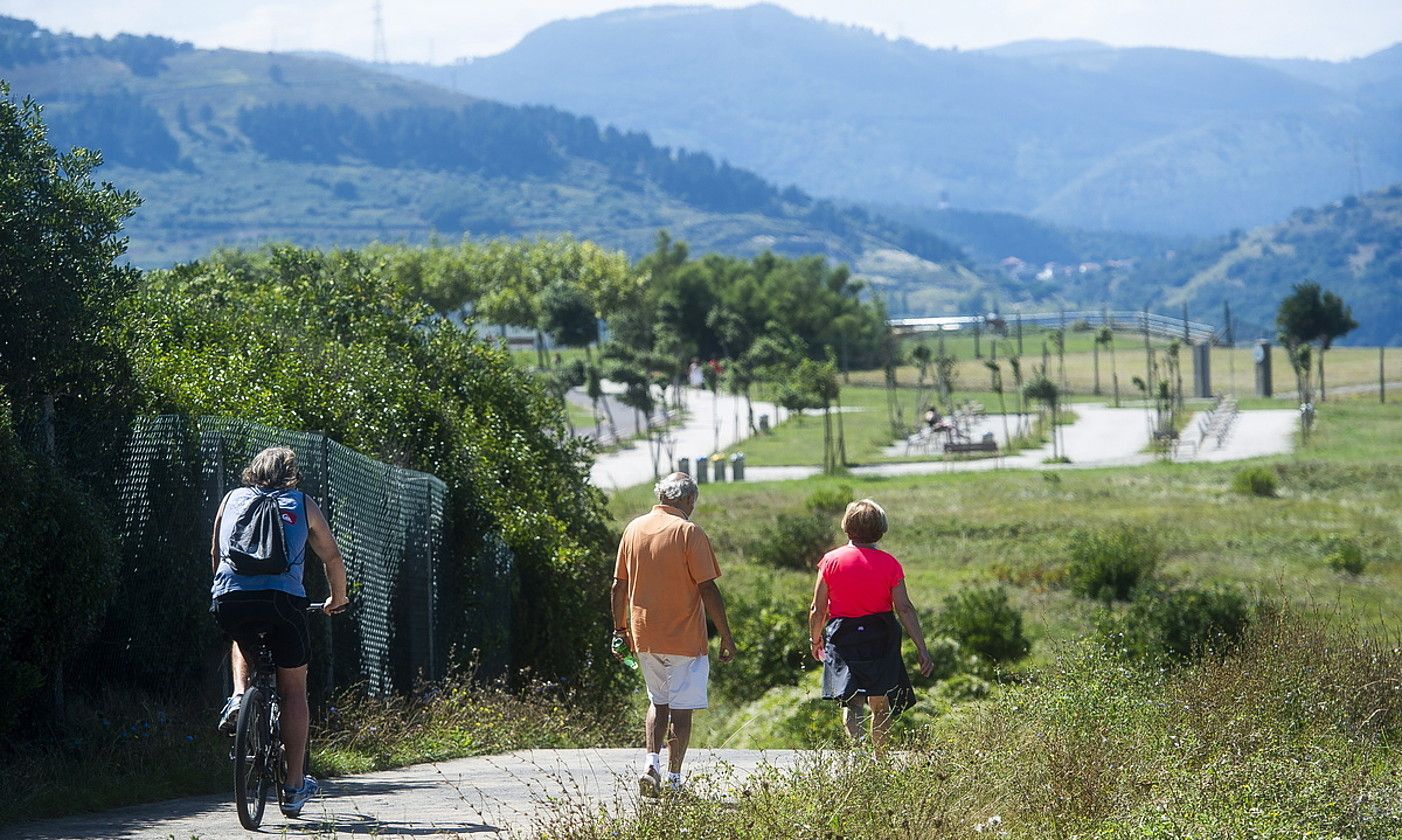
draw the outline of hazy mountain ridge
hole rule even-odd
[[[552,108],[507,106],[325,58],[202,49],[160,38],[89,39],[46,32],[25,21],[0,17],[0,76],[11,84],[15,96],[32,95],[44,104],[51,142],[100,148],[107,162],[100,176],[140,193],[146,203],[129,224],[132,259],[147,266],[194,258],[217,246],[285,239],[309,245],[354,245],[376,239],[422,241],[430,236],[572,234],[638,254],[650,250],[656,230],[665,227],[700,250],[826,254],[864,271],[879,285],[921,285],[935,299],[953,298],[980,284],[959,249],[923,231],[774,184],[704,153],[660,148],[643,133],[618,131]]]
[[[1342,80],[1329,84],[1306,65],[1157,48],[1116,49],[1088,42],[1035,42],[967,52],[937,50],[856,28],[796,17],[775,5],[735,9],[684,7],[617,12],[547,24],[503,54],[445,67],[392,65],[393,72],[504,101],[556,105],[618,126],[644,128],[662,143],[709,150],[772,179],[797,185],[812,193],[888,204],[933,205],[943,196],[962,208],[1026,213],[1080,227],[1204,234],[1270,222],[1297,206],[1337,199],[1360,183],[1366,189],[1402,180],[1402,111],[1387,98],[1402,88],[1402,68],[1391,50],[1328,68]]]

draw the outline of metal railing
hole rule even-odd
[[[1080,322],[1095,327],[1106,326],[1120,332],[1143,332],[1147,329],[1150,335],[1165,338],[1184,338],[1193,343],[1205,341],[1218,342],[1222,339],[1221,331],[1215,325],[1139,310],[1068,310],[1066,311],[1004,314],[943,316],[889,319],[888,326],[899,335],[934,332],[955,332],[978,329],[985,333],[994,332],[1010,334],[1019,322],[1026,327],[1050,329],[1071,329]]]

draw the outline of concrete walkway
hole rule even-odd
[[[671,453],[675,459],[704,457],[749,437],[748,413],[744,398],[724,393],[714,394],[708,390],[687,388],[683,399],[686,409],[683,423],[671,430]],[[591,479],[595,486],[610,491],[655,481],[654,455],[646,441],[638,441],[628,448],[599,455],[591,471]],[[767,413],[772,420],[776,415],[776,409],[772,404],[756,402],[753,406],[756,418]],[[667,449],[663,449],[657,457],[656,469],[665,474],[668,470],[669,461]],[[622,421],[616,412],[615,419]]]
[[[503,755],[458,760],[325,781],[323,795],[305,808],[301,820],[285,820],[272,804],[261,828],[264,835],[320,837],[371,836],[381,838],[479,836],[533,836],[553,817],[596,813],[601,807],[620,814],[637,807],[636,776],[644,755],[640,749],[598,749],[594,750],[526,750]],[[30,840],[68,840],[72,838],[163,838],[211,840],[244,840],[257,836],[240,828],[230,793],[218,796],[194,797],[114,810],[95,815],[31,823],[0,829],[0,837]],[[697,794],[729,797],[735,786],[760,766],[792,767],[799,753],[793,751],[713,750],[694,749],[687,756],[688,787]]]
[[[1044,464],[1052,453],[1050,444],[1036,450],[1027,450],[1010,457],[963,460],[899,462],[858,466],[849,470],[854,476],[873,477],[984,471],[1000,469],[1072,469],[1146,465],[1156,458],[1145,450],[1150,441],[1151,413],[1147,408],[1118,408],[1077,402],[1071,409],[1077,413],[1077,422],[1062,428],[1064,450],[1071,464]],[[1291,450],[1297,414],[1292,409],[1244,411],[1238,414],[1231,431],[1220,448],[1207,444],[1194,460],[1220,462],[1286,453]],[[798,480],[820,474],[818,466],[764,466],[751,464],[747,468],[747,479],[754,481]],[[1000,417],[995,415],[985,419],[985,426],[1001,429]],[[1196,429],[1197,416],[1189,420],[1188,429]]]

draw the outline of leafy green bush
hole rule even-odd
[[[806,513],[802,514],[781,514],[777,517],[773,528],[750,548],[749,554],[756,561],[773,567],[806,570],[813,569],[822,557],[834,544],[834,529],[830,517],[820,514]]]
[[[723,667],[712,669],[711,680],[717,693],[727,700],[739,703],[752,701],[772,687],[795,684],[803,675],[805,666],[811,659],[805,630],[808,603],[783,599],[772,586],[756,587],[759,598],[732,598],[728,605],[728,619],[739,648],[736,659]]]
[[[1133,659],[1155,661],[1166,659],[1184,662],[1208,652],[1221,651],[1239,640],[1251,621],[1251,609],[1245,597],[1235,590],[1219,587],[1208,589],[1190,587],[1168,590],[1157,586],[1140,590],[1125,610],[1118,614],[1106,612],[1097,623],[1097,631],[1107,644]]]
[[[1325,558],[1328,566],[1334,571],[1355,576],[1359,575],[1366,569],[1367,560],[1357,542],[1348,538],[1339,537],[1331,540],[1331,549]]]
[[[1025,657],[1030,649],[1030,641],[1024,636],[1022,614],[1009,603],[1007,591],[1001,587],[967,589],[946,597],[936,623],[938,631],[953,638],[965,649],[995,663],[1016,661]]]
[[[1278,493],[1279,480],[1276,472],[1271,468],[1257,465],[1244,468],[1238,471],[1234,476],[1232,482],[1232,490],[1238,494],[1265,498],[1274,498]]]
[[[43,458],[30,458],[20,447],[11,429],[9,405],[0,391],[0,479],[6,490],[0,497],[0,643],[0,734],[6,733],[43,688],[52,688],[66,661],[94,634],[102,619],[118,563],[117,548],[111,536],[113,530],[98,501]]]
[[[578,683],[592,677],[607,681],[620,678],[612,667],[589,670],[591,663],[609,663],[607,614],[579,593],[606,591],[609,568],[603,494],[588,483],[589,446],[566,434],[559,401],[516,365],[504,349],[433,314],[379,266],[357,252],[275,247],[255,252],[223,252],[205,261],[147,274],[138,292],[121,307],[123,324],[118,338],[130,357],[146,411],[236,416],[288,429],[314,429],[381,460],[435,474],[448,483],[452,544],[445,546],[445,590],[454,593],[470,589],[468,559],[478,553],[482,534],[498,532],[514,555],[518,598],[532,609],[513,611],[511,662],[538,678]],[[450,622],[449,639],[465,636],[466,613],[449,602],[440,613]]]
[[[1071,536],[1067,577],[1071,590],[1080,595],[1104,601],[1128,599],[1135,588],[1151,577],[1160,562],[1162,551],[1158,541],[1151,532],[1125,527],[1079,530]]]
[[[830,515],[843,514],[848,504],[854,499],[852,487],[846,483],[834,486],[824,486],[813,491],[806,499],[805,506],[811,513]]]
[[[970,674],[956,674],[941,682],[936,689],[936,695],[952,703],[983,699],[988,696],[992,688],[990,683],[980,677]]]

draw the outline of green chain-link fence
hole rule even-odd
[[[127,563],[109,618],[100,670],[119,669],[128,679],[146,674],[157,683],[198,673],[209,683],[218,681],[222,648],[208,616],[209,543],[215,512],[225,492],[239,485],[239,473],[257,451],[272,445],[285,445],[297,452],[305,489],[324,509],[346,562],[354,611],[331,620],[313,618],[312,687],[320,691],[359,683],[375,693],[410,689],[417,678],[442,676],[453,645],[477,650],[483,670],[498,673],[508,667],[513,567],[511,552],[497,536],[488,533],[454,543],[447,538],[448,487],[434,476],[377,462],[319,434],[285,431],[238,419],[167,415],[139,420],[130,434],[118,483],[120,538]],[[326,586],[320,563],[310,552],[304,575],[310,597],[325,598]],[[445,553],[453,546],[475,546],[468,558],[451,558]],[[445,570],[451,565],[454,578],[445,586]]]

